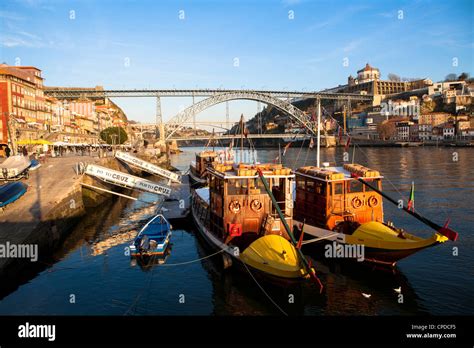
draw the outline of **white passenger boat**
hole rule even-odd
[[[139,158],[131,155],[125,152],[118,151],[114,154],[116,158],[130,165],[131,166],[147,172],[154,175],[157,175],[177,183],[181,183],[181,176],[177,173],[172,172],[146,161]]]
[[[24,177],[28,178],[29,175],[28,170],[32,162],[26,157],[21,155],[16,155],[8,158],[2,163],[0,165],[0,179],[5,181],[18,180]]]

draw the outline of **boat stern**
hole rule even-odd
[[[299,256],[295,247],[286,239],[279,235],[266,235],[256,240],[245,249],[240,255],[240,259],[245,263],[253,268],[277,277],[286,278],[305,278],[307,273]]]

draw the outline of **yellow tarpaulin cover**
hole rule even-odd
[[[402,233],[393,230],[380,222],[372,221],[363,224],[357,228],[355,232],[351,235],[345,235],[345,242],[348,244],[361,244],[367,247],[378,248],[390,250],[402,250],[424,248],[439,243],[443,243],[449,239],[438,233],[433,234],[431,237],[426,238],[422,238],[406,232]]]
[[[37,139],[35,140],[21,140],[16,143],[19,145],[44,145],[44,144],[48,145],[52,145],[52,142],[48,141],[44,139]]]
[[[307,274],[301,265],[300,259],[294,246],[286,239],[279,235],[265,235],[255,241],[246,249],[240,255],[242,261],[256,269],[279,277],[290,278],[296,278],[303,277]]]

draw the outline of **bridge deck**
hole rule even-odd
[[[315,98],[319,97],[323,99],[345,99],[349,98],[353,100],[368,101],[372,100],[372,95],[364,95],[349,93],[331,93],[312,91],[314,92],[298,91],[283,91],[261,90],[242,90],[220,89],[135,89],[113,90],[102,90],[90,88],[45,87],[44,93],[46,95],[62,99],[85,97],[90,98],[119,97],[186,97],[193,96],[197,97],[212,96],[219,94],[226,93],[245,92],[260,93],[269,95],[280,98]]]

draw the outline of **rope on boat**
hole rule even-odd
[[[311,239],[310,240],[302,241],[301,244],[303,245],[311,243],[316,242],[323,240],[328,239],[330,238],[338,235],[338,233],[334,233],[323,237]]]
[[[159,265],[159,267],[168,266],[176,266],[189,264],[193,263],[209,258],[225,251],[225,249],[221,249],[221,250],[215,253],[208,255],[204,257],[189,261],[179,263],[175,263],[171,264],[166,263]]]
[[[301,152],[305,142],[305,140],[303,140],[298,153],[295,159],[291,168],[295,168],[298,161],[300,157]]]
[[[256,279],[251,272],[247,266],[246,263],[239,259],[245,267],[248,272],[254,281],[261,290],[272,303],[274,306],[286,316],[288,316],[288,314],[276,303],[264,289]]]
[[[142,296],[145,292],[146,290],[146,302],[148,302],[149,293],[150,293],[151,284],[153,276],[154,267],[152,265],[151,271],[149,275],[149,281],[147,287],[143,288],[141,292],[137,295],[135,299],[124,314],[122,315],[126,316],[132,309],[133,307],[133,314],[135,314],[139,304],[139,301]],[[151,263],[153,264],[157,257],[158,256],[154,255],[151,258]]]

